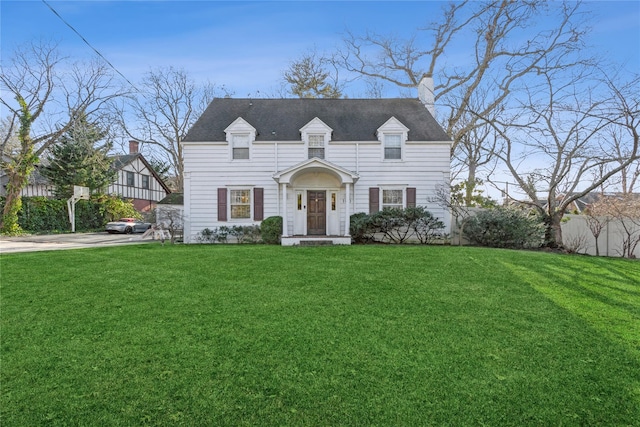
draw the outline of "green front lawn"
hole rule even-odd
[[[626,260],[459,247],[371,246],[293,248],[242,245],[166,246],[150,245],[0,255],[1,303],[0,426],[72,425],[307,426],[528,425],[640,425],[640,263]]]

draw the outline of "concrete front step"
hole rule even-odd
[[[337,245],[351,245],[351,236],[288,236],[280,238],[282,246],[314,246]]]

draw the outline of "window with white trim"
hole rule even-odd
[[[405,143],[408,139],[408,134],[410,130],[404,124],[394,117],[392,116],[381,126],[377,129],[376,134],[378,139],[381,143],[382,152],[380,157],[384,160],[395,161],[402,161],[404,153],[403,152]]]
[[[249,151],[250,143],[250,139],[249,134],[232,134],[232,157],[234,160],[245,159],[250,159]]]
[[[251,219],[251,189],[238,189],[236,190],[230,190],[230,219]]]
[[[315,158],[325,159],[325,134],[308,134],[308,159]]]
[[[389,208],[396,208],[403,209],[403,190],[399,189],[382,189],[382,209]]]
[[[402,159],[402,134],[390,134],[384,133],[384,160],[393,160]]]

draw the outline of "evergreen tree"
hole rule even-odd
[[[55,187],[55,196],[59,198],[69,198],[73,193],[73,186],[78,185],[88,187],[92,193],[101,190],[115,179],[116,172],[111,169],[111,159],[106,155],[113,145],[105,139],[108,133],[95,122],[90,122],[86,114],[82,113],[74,124],[51,148],[49,161],[47,165],[41,168],[42,174],[48,178]]]
[[[149,164],[162,180],[166,182],[171,176],[170,171],[171,173],[171,167],[170,163],[155,157],[151,157],[147,159]]]
[[[319,55],[314,51],[305,54],[300,58],[292,62],[287,70],[283,72],[283,76],[286,83],[290,86],[289,90],[292,94],[301,98],[340,98],[342,95],[337,85],[328,82],[331,77],[325,66],[329,60]]]

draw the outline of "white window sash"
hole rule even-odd
[[[381,205],[382,209],[387,208],[398,208],[402,209],[404,206],[404,191],[400,189],[382,189],[382,196]]]
[[[229,190],[229,211],[230,209],[229,216],[232,219],[251,219],[251,189],[239,189],[237,190]]]
[[[232,160],[244,160],[250,158],[250,139],[248,134],[234,134],[232,137]]]
[[[398,160],[402,158],[402,135],[398,134],[384,134],[384,159],[391,160]]]

